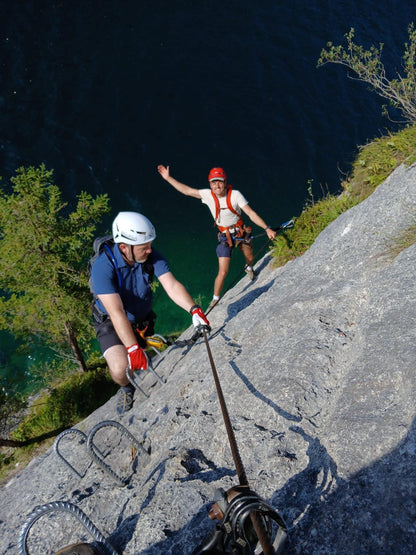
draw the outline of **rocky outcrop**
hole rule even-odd
[[[282,267],[274,270],[267,254],[258,264],[258,280],[242,279],[209,314],[212,326],[210,345],[250,487],[283,515],[289,531],[284,553],[408,553],[416,551],[415,336],[416,285],[414,276],[416,245],[394,251],[404,230],[416,222],[416,167],[397,169],[367,200],[340,216],[321,234],[307,253]],[[62,452],[80,470],[80,478],[51,450],[36,459],[1,489],[0,552],[18,553],[19,534],[30,512],[37,506],[52,502],[69,502],[80,508],[119,552],[127,554],[191,553],[214,525],[207,516],[216,489],[239,484],[218,401],[205,344],[202,339],[192,346],[170,347],[157,362],[156,371],[167,380],[163,386],[149,376],[145,380],[149,398],[137,393],[133,411],[117,419],[114,398],[76,427],[87,435],[100,421],[119,420],[147,451],[134,458],[129,441],[117,436],[117,428],[105,428],[94,436],[102,458],[129,481],[123,487],[89,455],[80,437],[62,438]],[[30,553],[47,553],[79,540],[90,541],[81,524],[69,515],[59,513],[40,518],[33,526],[27,540]],[[192,336],[191,327],[181,339]]]

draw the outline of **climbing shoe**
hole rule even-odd
[[[250,266],[246,265],[244,268],[244,270],[248,276],[251,281],[252,281],[255,279],[256,275],[254,269]]]
[[[134,395],[134,386],[129,387],[127,386],[125,387],[120,387],[118,394],[116,409],[118,414],[122,414],[128,411],[132,408]]]
[[[212,309],[218,304],[219,300],[220,299],[212,299],[210,303],[207,308],[207,311]]]

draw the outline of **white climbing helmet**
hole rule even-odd
[[[133,245],[143,244],[152,241],[156,238],[155,228],[148,218],[137,212],[119,212],[112,224],[112,232],[115,243],[123,243]]]

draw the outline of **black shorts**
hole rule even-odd
[[[108,316],[102,323],[94,323],[97,337],[102,353],[104,354],[106,350],[115,345],[123,345],[123,344],[116,332],[111,320]],[[146,346],[146,343],[136,330],[138,329],[142,330],[146,328],[145,336],[149,336],[154,334],[154,320],[156,316],[152,311],[146,319],[147,320],[136,324],[132,324],[139,345],[143,348]]]

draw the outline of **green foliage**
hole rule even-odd
[[[327,195],[315,204],[310,181],[308,184],[308,190],[311,201],[307,204],[297,220],[294,228],[277,237],[273,245],[272,253],[275,265],[282,265],[291,259],[303,254],[311,245],[322,230],[341,213],[369,196],[379,184],[383,182],[400,163],[413,164],[416,160],[416,125],[410,125],[399,132],[375,140],[361,148],[352,169],[352,175],[342,183],[344,191],[340,196]],[[381,60],[383,45],[373,46],[368,50],[354,43],[354,28],[346,35],[347,47],[334,46],[330,41],[322,51],[318,63],[318,67],[328,63],[340,64],[354,71],[358,79],[369,84],[378,94],[389,101],[390,105],[402,112],[406,121],[412,123],[416,122],[416,79],[415,66],[416,44],[416,31],[411,23],[408,28],[409,42],[405,44],[403,63],[404,75],[397,74],[397,78],[389,80]],[[412,240],[414,230],[412,229],[402,244]]]
[[[416,126],[410,126],[394,134],[375,140],[361,148],[353,166],[352,176],[342,183],[343,193],[338,196],[328,194],[318,201],[314,201],[311,181],[308,182],[309,201],[300,215],[296,220],[294,228],[277,237],[273,244],[272,253],[274,265],[280,266],[302,254],[311,246],[320,232],[343,212],[362,201],[373,192],[376,187],[386,179],[394,169],[402,163],[411,164],[416,161]],[[415,232],[412,227],[405,238],[400,238],[395,248],[399,245],[410,245]]]
[[[372,45],[368,51],[361,46],[354,43],[354,31],[353,27],[345,36],[347,43],[346,49],[342,45],[334,46],[331,41],[327,43],[327,49],[322,49],[318,63],[318,67],[328,63],[340,64],[350,69],[357,75],[357,79],[366,83],[380,96],[388,101],[389,105],[399,110],[407,123],[416,123],[416,77],[415,70],[416,32],[413,23],[408,26],[409,42],[405,43],[402,67],[403,75],[398,72],[396,78],[389,79],[386,74],[386,70],[381,60],[383,48],[382,42],[378,47]],[[388,116],[388,109],[384,106],[384,113]]]
[[[63,380],[73,374],[74,368],[73,360],[69,358],[54,357],[49,360],[44,358],[31,365],[30,370],[30,380],[35,384],[45,387],[58,381]]]
[[[6,391],[5,388],[0,388],[0,430],[5,426],[8,419],[26,407],[27,405],[26,401],[22,395],[17,392],[14,392],[10,389]]]
[[[353,196],[357,196],[363,199],[373,192],[376,187],[385,180],[396,167],[402,163],[411,164],[415,162],[416,158],[416,126],[410,126],[394,134],[389,133],[387,136],[376,139],[361,149],[353,165],[353,178],[344,184],[345,189]]]
[[[77,198],[76,210],[70,212],[53,180],[53,172],[41,167],[19,168],[11,180],[12,192],[7,194],[3,186],[0,190],[0,288],[4,293],[0,298],[0,329],[8,329],[17,337],[29,343],[33,337],[38,337],[45,343],[61,349],[63,354],[69,351],[70,339],[68,330],[72,331],[79,345],[85,348],[92,339],[92,329],[89,322],[90,297],[86,267],[97,224],[109,210],[107,194],[94,197],[83,191]]]
[[[83,374],[74,374],[64,382],[52,388],[49,395],[46,394],[39,399],[29,415],[11,435],[15,440],[22,441],[36,438],[52,432],[70,427],[89,415],[96,409],[101,406],[117,391],[118,387],[111,379],[106,371],[100,370],[96,370]]]
[[[273,244],[272,253],[274,266],[280,266],[292,259],[303,254],[312,244],[321,231],[342,213],[356,203],[353,198],[347,195],[336,196],[328,195],[320,200],[307,205],[295,222],[294,228],[288,230],[282,235],[277,236]]]

